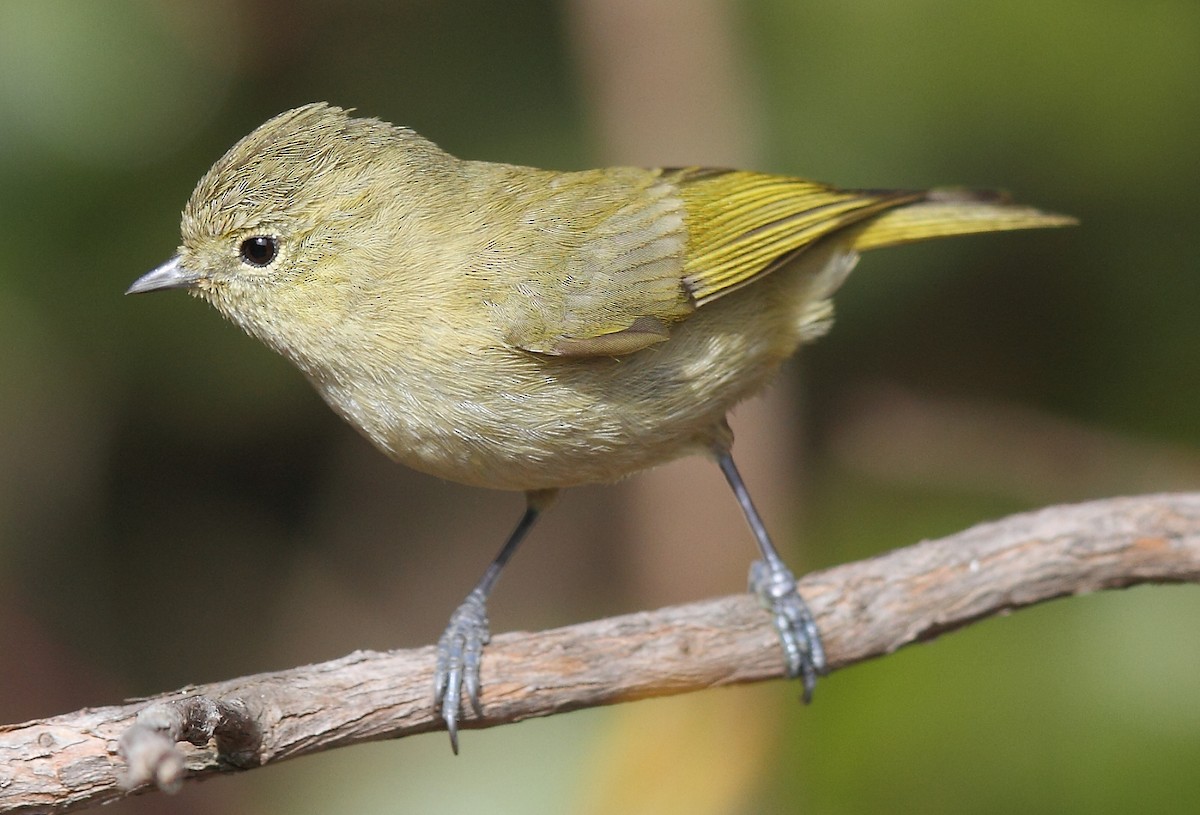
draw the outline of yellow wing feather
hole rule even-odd
[[[684,283],[696,304],[701,305],[745,285],[824,236],[887,209],[920,200],[924,193],[904,191],[844,191],[806,180],[739,171],[721,172],[684,170],[676,180],[685,204],[688,233],[688,254],[684,268]]]

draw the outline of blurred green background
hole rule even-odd
[[[353,650],[430,644],[517,517],[520,498],[441,483],[389,463],[328,411],[295,370],[183,294],[122,298],[124,287],[175,250],[179,211],[199,176],[233,142],[274,113],[320,99],[413,127],[459,155],[567,169],[614,163],[742,165],[862,187],[1005,187],[1021,200],[1082,218],[1078,229],[943,241],[868,255],[841,294],[837,328],[788,369],[768,398],[735,413],[739,456],[780,543],[800,571],[863,557],[1015,511],[1073,499],[1200,486],[1200,340],[1196,189],[1200,179],[1200,5],[1193,1],[1066,2],[579,0],[169,3],[129,0],[5,0],[0,6],[0,722],[13,722],[205,681],[331,658]],[[783,681],[626,705],[464,735],[463,756],[452,758],[444,733],[344,750],[115,805],[109,812],[853,813],[1194,811],[1200,804],[1200,591],[1158,586],[1058,602],[994,620],[827,678],[807,710]],[[493,629],[532,629],[740,590],[753,547],[714,467],[692,460],[614,486],[571,491],[518,555],[493,598]]]

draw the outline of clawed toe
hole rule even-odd
[[[802,679],[804,702],[811,701],[817,678],[826,671],[826,660],[819,633],[812,614],[798,592],[794,576],[781,562],[760,560],[752,563],[749,579],[750,589],[772,616],[783,649],[787,676]]]
[[[438,642],[434,687],[434,705],[439,708],[449,734],[453,751],[458,752],[458,726],[464,692],[473,712],[479,717],[483,715],[480,700],[480,668],[483,648],[490,638],[489,628],[484,595],[474,590],[454,612],[447,627]]]

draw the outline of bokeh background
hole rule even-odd
[[[1200,179],[1200,5],[1191,0],[1059,2],[608,0],[433,0],[205,2],[4,0],[0,23],[0,721],[13,722],[205,681],[332,658],[356,649],[429,644],[518,516],[520,497],[445,484],[392,465],[331,414],[296,372],[201,304],[177,293],[124,299],[124,287],[175,249],[179,210],[201,173],[233,142],[272,114],[319,99],[413,127],[459,155],[569,169],[608,164],[715,164],[800,174],[849,186],[914,187],[948,184],[1008,188],[1021,200],[1081,217],[1078,229],[958,239],[869,254],[840,295],[836,330],[800,356],[769,395],[734,414],[742,465],[780,544],[799,571],[856,559],[1020,510],[1068,500],[1200,486],[1200,284],[1196,192]],[[777,682],[589,711],[466,735],[455,759],[443,733],[353,748],[117,804],[107,812],[852,813],[1193,811],[1200,803],[1200,590],[1158,586],[1061,601],[1001,618],[827,678],[806,710],[793,684]],[[512,563],[491,605],[494,630],[531,629],[739,591],[753,548],[733,502],[711,464],[688,460],[618,485],[569,492]]]

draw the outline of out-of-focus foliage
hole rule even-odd
[[[460,155],[565,168],[623,160],[605,140],[595,82],[579,55],[661,47],[668,54],[715,8],[719,36],[733,44],[745,120],[722,123],[757,140],[754,167],[865,187],[960,185],[1009,188],[1020,200],[1081,217],[1075,230],[975,238],[892,250],[867,257],[840,296],[838,327],[789,371],[805,388],[794,471],[805,475],[790,516],[769,519],[804,568],[858,558],[1023,508],[1102,495],[1200,486],[1200,250],[1196,245],[1200,76],[1200,6],[1194,2],[988,3],[769,0],[624,3],[627,27],[658,26],[658,43],[592,31],[585,0],[367,0],[354,4],[252,0],[196,4],[126,0],[8,0],[0,5],[0,656],[0,721],[13,721],[218,678],[328,658],[359,648],[428,644],[519,512],[518,499],[439,483],[392,466],[334,418],[290,367],[183,294],[123,299],[124,286],[174,251],[180,207],[206,167],[249,128],[291,105],[322,99],[413,127]],[[606,812],[604,801],[653,812],[1088,812],[1193,809],[1200,803],[1200,592],[1188,585],[1069,600],[989,622],[826,679],[808,710],[784,682],[597,711],[465,735],[463,756],[453,759],[441,734],[353,749],[187,789],[171,802],[152,796],[121,803],[110,812]],[[570,494],[507,573],[492,606],[495,628],[534,628],[681,599],[648,593],[627,553],[655,551],[621,515],[618,489]],[[683,86],[706,67],[673,63]],[[703,106],[708,85],[688,86],[688,104]]]

